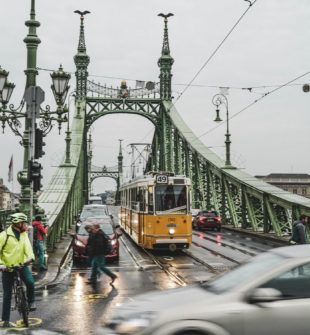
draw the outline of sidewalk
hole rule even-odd
[[[62,269],[66,267],[71,260],[71,250],[70,246],[71,244],[72,238],[68,233],[59,241],[61,242],[56,243],[55,250],[48,254],[48,259],[47,264],[48,270],[43,272],[36,272],[35,268],[33,271],[35,282],[35,289],[46,289],[51,287],[57,285],[58,280],[57,279],[60,274]]]

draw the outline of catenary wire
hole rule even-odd
[[[256,2],[258,0],[254,0],[249,6],[237,21],[229,31],[224,38],[216,48],[211,54],[209,57],[199,70],[190,81],[178,97],[174,103],[174,106],[177,102],[183,95],[194,81],[198,76],[211,60],[220,48],[231,34],[240,22],[250,9]]]

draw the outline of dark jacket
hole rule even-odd
[[[98,255],[103,255],[103,256],[107,254],[109,237],[100,229],[99,228],[98,232],[90,234],[87,245],[87,250],[89,257],[100,256]]]
[[[298,220],[293,223],[292,237],[291,240],[292,241],[296,242],[298,244],[307,244],[308,242],[307,240],[306,227],[303,223],[303,222]]]

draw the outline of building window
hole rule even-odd
[[[307,189],[306,188],[302,188],[302,195],[307,195]]]
[[[297,189],[293,189],[293,194],[297,194]]]

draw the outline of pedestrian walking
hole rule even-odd
[[[34,222],[33,220],[32,225],[34,230],[33,237],[33,241],[35,253],[38,258],[39,262],[39,267],[40,271],[46,271],[47,269],[45,262],[44,256],[45,250],[45,246],[44,239],[47,234],[48,230],[48,226],[43,226],[41,216],[36,216]]]
[[[307,244],[308,242],[307,234],[306,230],[306,226],[308,221],[308,217],[304,215],[301,215],[299,220],[295,221],[293,224],[292,236],[290,240],[290,243],[293,244]]]
[[[14,281],[14,272],[6,269],[9,267],[16,266],[27,263],[34,260],[35,257],[33,251],[27,232],[28,229],[27,224],[27,216],[22,213],[16,213],[11,216],[11,224],[7,229],[0,233],[0,271],[2,271],[3,298],[2,309],[2,315],[3,327],[10,327],[10,315],[11,307],[12,289]],[[35,302],[34,279],[28,266],[26,266],[22,269],[21,278],[27,287],[27,297],[30,311],[34,311],[36,309]]]
[[[105,256],[108,252],[109,248],[109,237],[100,229],[100,225],[98,223],[94,223],[91,227],[91,232],[89,236],[87,247],[88,253],[91,260],[91,264],[92,268],[91,271],[91,275],[89,283],[96,285],[97,283],[97,277],[100,271],[104,273],[110,277],[112,281],[111,282],[111,286],[117,277],[117,275],[112,272],[105,266],[106,262]]]

